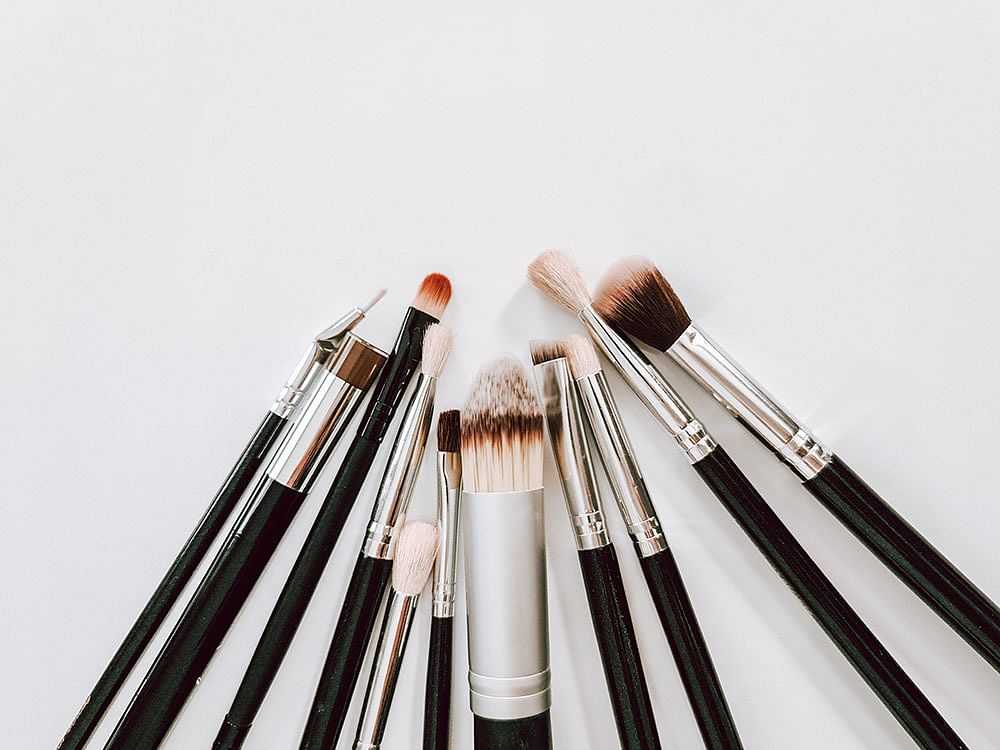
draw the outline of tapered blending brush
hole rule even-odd
[[[460,451],[460,413],[457,409],[439,413],[437,430],[437,509],[438,551],[434,566],[432,593],[432,613],[425,693],[423,735],[423,750],[449,750],[452,671],[453,630],[455,612],[459,525],[461,506],[462,467]]]
[[[691,319],[677,294],[652,262],[643,258],[630,258],[619,262],[606,273],[595,300],[595,309],[612,324],[655,349],[665,352],[793,470],[806,488],[846,526],[886,565],[995,668],[1000,672],[1000,609],[943,555],[900,516],[842,460],[819,443],[806,426],[790,415],[777,401]]]
[[[422,462],[432,415],[437,380],[445,364],[452,344],[450,331],[442,326],[432,324],[425,333],[420,377],[406,410],[384,473],[362,548],[351,579],[315,693],[300,745],[302,749],[334,748],[342,731],[367,648],[373,632],[378,608],[389,582],[396,539],[407,510]]]
[[[350,332],[314,390],[303,413],[280,446],[209,569],[188,604],[105,747],[109,750],[151,750],[160,744],[243,605],[348,424],[363,395],[386,360],[386,355]]]
[[[461,447],[463,470],[462,524],[464,543],[471,709],[474,715],[474,750],[547,750],[551,749],[550,690],[546,566],[543,506],[543,416],[521,364],[509,358],[500,360],[481,372],[461,416]]]
[[[315,384],[323,369],[335,354],[344,336],[386,293],[381,289],[365,306],[353,308],[314,339],[302,360],[269,409],[216,495],[94,686],[85,703],[59,745],[59,750],[79,750],[84,746],[119,690],[209,549],[262,463],[288,424],[296,408]]]
[[[705,745],[709,750],[740,750],[742,744],[708,648],[676,562],[668,545],[630,441],[622,423],[613,394],[602,371],[596,351],[588,338],[573,334],[564,344],[568,362],[621,514],[632,539],[647,583]]]
[[[707,432],[688,407],[645,356],[596,311],[579,271],[568,257],[556,251],[546,251],[529,266],[529,276],[536,286],[576,314],[593,338],[632,389],[677,443],[695,470],[790,587],[836,645],[918,745],[928,750],[967,748],[964,743],[873,634],[726,453]]]
[[[530,346],[536,382],[539,391],[550,445],[559,475],[573,530],[589,605],[621,747],[625,750],[655,750],[661,746],[617,556],[608,534],[599,496],[579,401],[562,342],[533,341]]]
[[[426,586],[437,553],[438,530],[434,525],[420,522],[409,522],[402,528],[394,553],[391,588],[385,607],[385,611],[372,665],[364,702],[353,747],[357,750],[377,750],[381,748],[400,669],[416,612],[420,594]]]

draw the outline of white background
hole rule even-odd
[[[995,2],[628,2],[596,9],[584,3],[104,2],[12,1],[0,26],[0,159],[3,440],[0,490],[3,506],[0,732],[5,748],[52,748],[209,500],[311,335],[381,285],[391,290],[360,330],[385,347],[424,273],[445,271],[456,288],[446,319],[458,341],[438,394],[441,409],[459,406],[479,365],[507,351],[527,359],[527,340],[577,331],[574,320],[524,284],[525,265],[543,247],[570,248],[593,283],[615,256],[643,252],[658,260],[695,317],[994,599],[1000,599],[996,484],[998,355],[995,347],[1000,139],[1000,10]],[[615,376],[619,399],[748,749],[910,749],[909,740]],[[666,373],[859,612],[973,749],[1000,748],[1000,678],[803,490],[792,477],[671,364]],[[547,476],[554,734],[557,748],[606,749],[616,740],[567,519],[551,468]],[[383,451],[246,747],[253,749],[295,747],[385,458]],[[332,474],[328,469],[164,745],[174,749],[207,748]],[[612,519],[665,749],[696,750],[701,742],[620,520]],[[386,748],[416,748],[421,726],[429,602],[423,602],[394,706]],[[461,627],[455,663],[454,747],[472,746]],[[413,503],[414,517],[433,515],[433,478],[428,457]],[[90,746],[99,748],[142,670],[134,676]],[[340,746],[353,739],[354,713]]]

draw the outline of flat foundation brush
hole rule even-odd
[[[543,509],[543,416],[520,363],[510,358],[501,360],[481,372],[461,416],[463,479],[462,524],[464,543],[471,707],[474,715],[474,750],[551,750],[550,689],[545,539]]]
[[[216,557],[106,745],[106,750],[151,750],[159,746],[236,617],[333,450],[365,392],[385,361],[386,355],[350,332],[304,407],[303,413],[278,450]]]
[[[596,311],[579,271],[566,255],[550,250],[531,263],[528,274],[535,285],[576,314],[610,361],[614,364],[631,388],[677,443],[699,475],[794,592],[845,656],[919,746],[928,750],[958,749],[967,747],[859,617],[723,449],[714,441],[686,404],[645,356]]]
[[[838,457],[822,446],[806,427],[793,417],[758,383],[692,321],[676,293],[654,264],[641,257],[620,261],[608,271],[595,299],[595,308],[609,322],[653,348],[666,353],[794,471],[807,489],[928,605],[993,666],[1000,672],[1000,609]]]
[[[437,551],[438,531],[434,525],[420,522],[410,522],[402,528],[394,553],[391,589],[385,605],[385,612],[374,656],[363,706],[354,743],[354,750],[379,750],[382,746],[394,693],[420,596],[428,581]]]
[[[296,408],[315,384],[325,364],[334,356],[344,336],[385,295],[382,289],[368,304],[352,309],[315,338],[302,360],[275,400],[216,495],[108,664],[58,747],[62,750],[79,750],[83,748],[109,706],[209,549],[267,455],[285,429]]]
[[[562,342],[534,342],[530,346],[536,381],[546,422],[549,442],[559,475],[573,530],[589,605],[621,747],[625,750],[657,750],[661,746],[617,556],[607,531],[586,435],[586,427]]]
[[[452,671],[453,632],[455,611],[459,524],[461,505],[462,467],[460,451],[460,411],[450,410],[439,414],[437,430],[437,509],[438,551],[434,567],[432,593],[432,612],[425,693],[423,736],[423,750],[449,750]]]

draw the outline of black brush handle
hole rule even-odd
[[[423,734],[423,750],[449,750],[452,671],[452,660],[454,617],[431,617],[431,624],[425,694]]]
[[[588,602],[611,702],[620,744],[623,750],[659,750],[661,745],[617,556],[613,545],[609,544],[599,548],[578,551]]]
[[[669,548],[648,557],[640,557],[640,564],[670,647],[704,743],[709,750],[741,750],[742,744],[709,651],[674,557]]]
[[[216,538],[272,446],[288,421],[269,410],[218,492],[101,675],[80,712],[58,746],[58,750],[81,750],[84,746],[165,618]]]
[[[995,669],[1000,671],[1000,609],[946,558],[900,516],[842,460],[835,456],[815,477],[804,482],[804,486],[849,529],[891,570],[933,609]]]
[[[474,716],[474,750],[551,750],[551,729],[550,712],[547,710],[536,716],[513,720],[495,720]]]
[[[721,447],[717,448],[693,465],[695,469],[800,599],[835,644],[919,746],[928,750],[967,750],[967,746],[959,737],[861,619]]]
[[[320,677],[300,744],[300,750],[333,750],[342,731],[370,640],[376,624],[377,615],[391,576],[392,561],[361,555],[355,567]]]
[[[268,479],[236,534],[230,536],[192,598],[107,744],[104,750],[154,750],[160,744],[240,610],[305,498],[305,494]]]

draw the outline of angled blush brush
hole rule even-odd
[[[350,332],[314,390],[299,419],[276,452],[262,478],[239,515],[224,544],[196,590],[105,747],[106,750],[153,750],[161,743],[255,585],[348,424],[363,395],[385,361],[386,355]]]
[[[1000,672],[1000,609],[927,540],[856,474],[842,459],[825,448],[802,423],[795,419],[754,379],[691,319],[677,294],[652,262],[641,257],[622,260],[609,270],[599,288],[594,305],[598,312],[616,327],[669,356],[716,399],[798,476],[806,488],[931,608],[995,668]]]
[[[381,289],[366,305],[354,308],[316,336],[299,365],[284,386],[210,504],[101,675],[74,721],[59,744],[59,750],[79,750],[83,748],[104,714],[221,530],[267,455],[285,430],[297,407],[311,391],[324,367],[335,354],[347,331],[354,327],[386,293]]]
[[[481,372],[461,415],[461,447],[463,470],[462,524],[464,544],[468,637],[470,700],[474,719],[474,750],[551,750],[550,691],[546,567],[543,504],[543,416],[519,361],[503,358]]]
[[[532,341],[530,347],[532,360],[550,445],[560,479],[573,531],[593,625],[622,750],[658,750],[661,746],[618,560],[607,530],[587,440],[584,420],[563,343]]]
[[[458,552],[459,517],[461,505],[462,468],[460,450],[460,411],[450,410],[439,414],[437,430],[437,510],[438,550],[433,572],[432,611],[425,692],[423,739],[423,750],[449,750],[452,672],[452,650],[455,607]]]
[[[595,310],[583,279],[570,258],[557,251],[547,251],[533,261],[528,271],[533,284],[577,315],[591,336],[647,408],[672,437],[702,479],[807,608],[825,632],[917,744],[926,750],[958,750],[967,746],[875,636],[726,453],[647,358]]]

